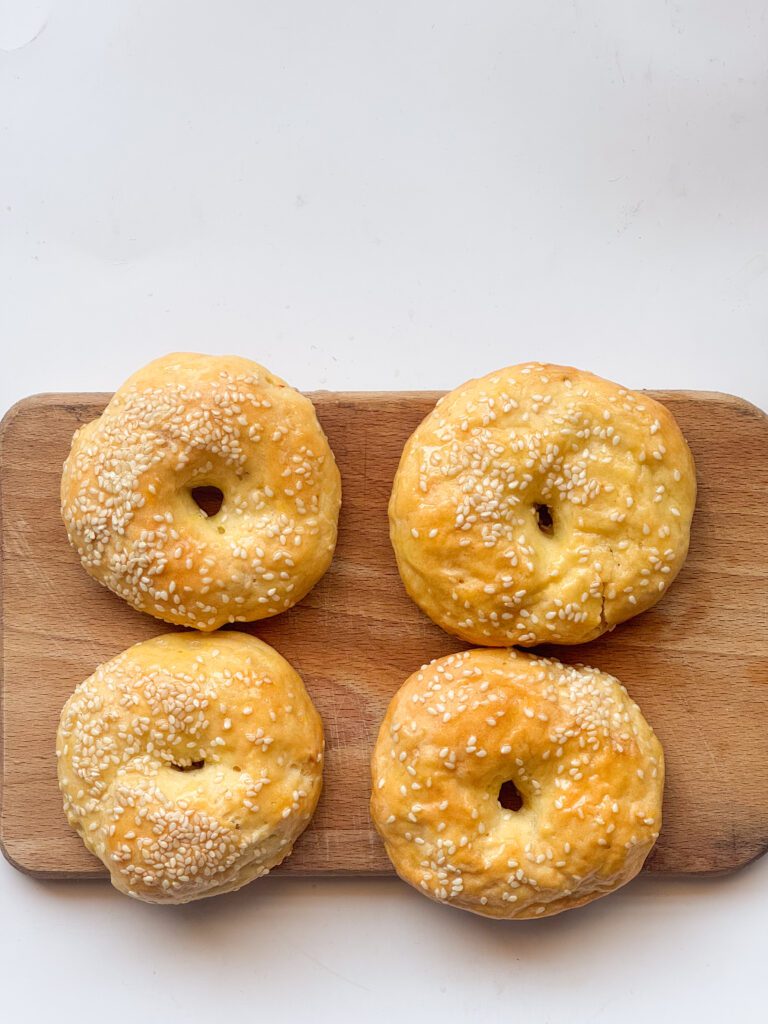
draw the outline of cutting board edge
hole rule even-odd
[[[691,866],[683,869],[655,868],[652,863],[647,862],[640,871],[644,875],[667,878],[717,878],[733,875],[749,867],[768,852],[768,839],[763,844],[736,862],[715,867],[703,867]],[[85,870],[73,871],[39,868],[29,865],[10,852],[4,836],[0,829],[0,851],[7,862],[19,872],[33,879],[42,880],[107,881],[108,877],[106,870],[95,866],[92,871]],[[397,878],[394,869],[374,869],[362,871],[356,868],[345,869],[337,867],[292,871],[288,861],[271,870],[270,876],[275,877],[310,879],[335,878]]]
[[[0,467],[2,463],[2,446],[5,434],[18,413],[30,406],[50,406],[96,404],[108,404],[113,392],[39,392],[21,398],[10,406],[0,420]],[[339,402],[350,402],[384,400],[396,397],[400,399],[432,399],[436,401],[449,392],[438,389],[336,391],[325,389],[304,392],[312,401],[335,399]],[[768,412],[749,400],[729,392],[710,390],[666,389],[655,388],[651,389],[637,389],[638,393],[654,396],[662,395],[700,401],[715,401],[742,408],[746,412],[759,418],[768,418]]]

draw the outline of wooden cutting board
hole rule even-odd
[[[646,868],[677,873],[725,872],[748,863],[768,846],[768,417],[738,397],[707,393],[651,392],[674,413],[693,450],[699,473],[699,499],[688,563],[661,604],[594,643],[575,648],[545,649],[565,660],[589,662],[620,677],[653,725],[666,749],[667,781],[662,834]],[[323,795],[313,822],[280,872],[298,874],[380,874],[392,870],[368,817],[368,758],[390,696],[418,665],[466,646],[437,628],[406,598],[389,544],[386,508],[394,472],[405,440],[439,397],[434,393],[316,393],[312,396],[342,472],[344,496],[337,553],[330,571],[304,601],[283,615],[246,627],[280,651],[300,671],[323,717],[328,747]],[[42,877],[87,877],[105,873],[65,822],[56,783],[54,739],[60,708],[75,686],[100,664],[132,644],[172,628],[137,612],[88,577],[69,546],[59,517],[58,480],[74,429],[101,413],[108,395],[41,395],[14,406],[3,422],[0,461],[0,538],[2,545],[2,803],[0,837],[5,856],[21,870]]]

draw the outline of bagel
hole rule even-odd
[[[61,510],[68,536],[87,572],[135,608],[168,622],[208,631],[227,623],[251,621],[280,613],[302,599],[329,567],[335,546],[341,490],[338,469],[311,402],[261,366],[243,358],[176,354],[157,359],[132,376],[115,394],[101,416],[76,432],[61,478]],[[194,498],[204,488],[216,488],[222,495],[221,507],[209,516]]]
[[[508,368],[469,382],[443,397],[406,443],[394,481],[389,507],[391,539],[401,577],[410,596],[436,624],[470,643],[492,646],[585,643],[658,602],[675,578],[686,558],[696,495],[695,469],[691,453],[671,413],[655,400],[572,368],[531,363]]]
[[[90,851],[103,861],[117,890],[151,903],[181,903],[233,890],[262,875],[286,858],[314,812],[322,785],[323,732],[320,719],[298,674],[276,651],[252,636],[229,631],[211,635],[178,632],[137,644],[100,667],[75,690],[61,712],[56,748],[59,784],[67,817]]]
[[[485,648],[439,658],[410,677],[392,699],[378,735],[372,758],[371,816],[399,876],[432,899],[494,918],[528,918],[550,915],[579,906],[618,888],[636,875],[660,834],[664,765],[662,749],[650,726],[617,679],[593,669],[570,666],[517,651]],[[518,804],[504,798],[510,789]]]

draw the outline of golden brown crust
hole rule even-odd
[[[63,708],[57,738],[58,775],[66,815],[90,851],[105,863],[116,889],[151,903],[182,903],[236,889],[283,861],[314,813],[322,785],[323,734],[321,721],[298,674],[275,650],[252,636],[229,631],[215,634],[174,633],[137,644],[105,664],[79,686]]]
[[[637,874],[657,838],[661,823],[664,765],[662,748],[648,723],[617,679],[593,669],[569,666],[511,649],[475,649],[434,661],[410,677],[393,698],[380,730],[372,759],[372,817],[399,876],[429,897],[476,913],[499,918],[525,918],[549,915],[581,905],[621,886]],[[501,784],[511,780],[524,801],[520,811],[505,810],[498,801]]]
[[[298,602],[329,568],[335,546],[341,490],[338,468],[310,401],[258,364],[238,357],[174,354],[158,359],[136,373],[118,390],[101,416],[77,432],[63,470],[61,489],[62,514],[70,541],[88,573],[136,608],[169,622],[211,631],[228,622],[251,621],[276,614]],[[215,486],[225,494],[220,511],[209,519],[192,498],[193,488]]]
[[[695,469],[690,451],[671,413],[653,399],[573,368],[531,363],[504,369],[463,385],[441,399],[406,444],[394,482],[389,508],[391,538],[403,582],[411,598],[443,629],[475,644],[529,646],[544,642],[571,644],[587,641],[657,603],[685,562],[696,495]]]

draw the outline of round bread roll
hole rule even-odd
[[[477,649],[436,660],[409,678],[392,700],[382,725],[372,759],[372,816],[398,875],[432,899],[495,918],[529,918],[549,915],[580,906],[623,885],[637,874],[660,832],[664,770],[663,751],[650,726],[617,679],[591,668],[569,666],[512,650]]]
[[[329,568],[335,546],[340,498],[340,475],[311,401],[259,365],[244,358],[175,354],[156,360],[132,376],[115,394],[101,416],[76,432],[61,482],[62,514],[69,538],[89,574],[136,608],[163,620],[207,631],[229,622],[253,621],[284,611],[302,598]],[[209,515],[196,503],[195,495],[212,487],[223,495],[219,510]]]
[[[395,479],[389,507],[391,539],[402,579],[411,598],[441,628],[472,643],[490,645],[574,644],[588,641],[655,604],[673,581],[686,557],[696,494],[695,469],[691,453],[672,415],[655,400],[575,369],[532,363],[505,369],[464,385],[442,398],[407,441]]]
[[[240,888],[286,859],[314,812],[322,785],[323,734],[321,720],[298,674],[275,650],[251,636],[229,631],[211,635],[176,633],[137,644],[102,666],[77,688],[63,708],[57,738],[58,778],[67,817],[89,850],[105,863],[114,886],[124,893],[152,903],[182,903]]]

